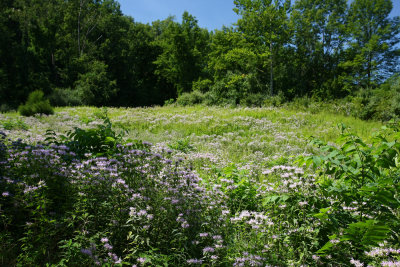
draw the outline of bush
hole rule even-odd
[[[44,100],[44,94],[42,91],[38,90],[33,92],[29,95],[29,96],[27,101],[25,105],[20,105],[18,109],[19,113],[24,116],[32,116],[36,114],[45,114],[47,115],[54,114],[54,111],[48,99]]]
[[[245,95],[241,100],[240,98],[240,104],[241,106],[254,107],[260,107],[263,105],[265,97],[265,95],[261,93],[252,93],[254,94],[249,94]]]
[[[352,98],[351,101],[354,107],[352,114],[356,117],[366,120],[371,120],[388,121],[394,118],[398,118],[400,115],[400,76],[395,76],[387,80],[386,84],[382,84],[379,88],[373,90],[369,89],[365,89],[358,92],[355,97]]]
[[[213,83],[212,81],[208,79],[203,79],[205,80],[199,80],[193,83],[192,87],[193,91],[199,91],[203,93],[204,93],[210,90],[210,86],[211,87]]]
[[[78,106],[83,104],[78,94],[79,92],[76,90],[72,90],[69,88],[65,89],[59,88],[55,88],[51,95],[49,97],[50,103],[54,106]]]
[[[47,136],[46,140],[49,144],[64,145],[79,158],[84,158],[87,153],[94,156],[109,156],[115,154],[118,150],[118,146],[122,143],[122,139],[124,132],[117,133],[113,128],[111,121],[108,117],[106,109],[102,114],[98,114],[103,118],[103,124],[98,125],[96,128],[88,129],[83,129],[76,127],[65,135],[60,135],[58,141],[56,133],[52,130],[47,130]],[[139,147],[143,149],[145,147]]]
[[[242,99],[244,104],[248,103],[251,105],[258,102],[252,94],[256,94],[260,92],[260,88],[258,87],[255,75],[251,74],[244,74],[228,72],[226,76],[214,83],[211,88],[210,92],[213,96],[214,100],[213,104],[225,106],[235,106],[241,104]],[[247,99],[246,101],[246,97],[250,95],[252,95]]]
[[[176,101],[178,105],[185,106],[199,104],[203,103],[204,99],[204,94],[201,92],[196,90],[189,93],[184,93],[180,96],[178,97],[177,101]]]
[[[313,141],[324,153],[318,156],[308,156],[300,158],[299,164],[313,165],[317,170],[316,187],[315,191],[320,195],[320,199],[330,200],[332,201],[318,204],[320,211],[312,215],[320,221],[319,232],[325,236],[325,244],[320,243],[324,240],[321,235],[319,243],[323,246],[316,253],[323,257],[328,256],[340,266],[345,265],[355,259],[360,260],[365,263],[372,263],[368,251],[375,250],[377,246],[397,247],[400,225],[399,201],[400,183],[399,176],[400,172],[398,159],[400,151],[399,134],[399,125],[393,124],[382,133],[378,133],[373,139],[371,145],[366,144],[358,137],[350,133],[346,133],[346,128],[342,125],[341,146],[328,145],[318,140]],[[388,137],[395,140],[390,141]]]
[[[172,98],[164,101],[164,106],[169,106],[174,104],[175,102],[176,101]]]
[[[268,107],[272,106],[273,107],[280,107],[285,101],[284,93],[280,92],[276,95],[272,96],[268,96],[268,97],[264,99],[263,105]]]
[[[4,103],[5,104],[1,104],[0,107],[0,113],[5,113],[13,111],[14,109],[13,107],[9,105]]]

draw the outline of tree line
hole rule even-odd
[[[389,17],[393,5],[391,0],[295,0],[234,0],[235,11],[240,17],[235,25],[212,31],[200,27],[195,17],[187,12],[183,13],[180,23],[173,17],[155,21],[151,25],[137,22],[131,17],[122,14],[119,3],[113,0],[1,0],[0,5],[0,104],[3,109],[16,107],[27,99],[30,92],[41,89],[54,105],[86,105],[141,106],[158,105],[188,93],[205,95],[210,104],[244,104],[247,99],[281,95],[287,99],[304,96],[313,96],[323,98],[341,98],[361,88],[374,88],[390,77],[399,72],[400,17]]]

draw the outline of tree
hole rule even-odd
[[[335,84],[337,84],[336,80],[340,70],[338,67],[343,57],[344,46],[347,39],[345,28],[345,22],[347,11],[347,4],[346,0],[317,0],[313,1],[305,0],[297,0],[291,14],[291,23],[293,31],[293,45],[295,49],[292,61],[294,64],[293,69],[298,71],[293,72],[293,77],[297,84],[296,95],[315,94],[322,94],[323,96],[336,95],[340,94],[340,91]]]
[[[86,66],[86,71],[82,74],[79,75],[79,78],[76,83],[76,89],[81,100],[83,104],[88,105],[92,105],[99,106],[106,105],[111,102],[111,98],[115,96],[117,92],[116,81],[110,80],[109,76],[107,72],[107,65],[100,61],[92,60],[86,61],[84,56],[79,59],[82,60]]]
[[[264,65],[269,67],[269,83],[270,95],[274,95],[274,69],[279,61],[279,55],[281,50],[287,45],[290,36],[288,30],[288,13],[290,10],[290,0],[254,0],[250,1],[246,0],[235,0],[234,2],[236,6],[235,12],[243,17],[238,22],[239,31],[241,31],[250,41],[255,42],[259,55],[269,60]]]
[[[390,19],[389,14],[392,9],[392,0],[354,0],[351,4],[348,19],[348,31],[351,36],[350,42],[348,44],[349,48],[347,51],[347,60],[343,65],[356,79],[352,82],[356,85],[364,87],[372,87],[380,83],[383,79],[387,78],[397,70],[394,67],[398,61],[400,54],[395,45],[399,43],[400,23],[400,17]]]
[[[156,74],[164,77],[167,81],[175,86],[177,95],[181,95],[182,93],[191,91],[193,82],[197,80],[203,75],[202,72],[206,64],[205,58],[208,53],[208,31],[199,27],[195,18],[187,12],[184,12],[182,16],[182,24],[174,22],[172,18],[167,19],[162,26],[161,32],[156,37],[156,41],[162,50],[162,52],[154,63],[157,67]]]

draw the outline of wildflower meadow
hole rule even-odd
[[[315,113],[279,108],[166,107],[148,108],[112,108],[104,109],[88,107],[55,108],[54,114],[23,117],[11,112],[0,114],[0,266],[400,266],[400,142],[400,125],[396,122],[382,124],[324,112]]]

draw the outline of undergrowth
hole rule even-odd
[[[205,169],[200,177],[193,169],[190,160],[179,157],[195,150],[187,138],[171,143],[164,149],[142,141],[124,141],[122,132],[117,131],[105,112],[99,125],[85,129],[77,127],[62,136],[49,131],[48,139],[38,145],[8,139],[4,132],[0,137],[0,261],[2,266],[133,266],[302,266],[389,266],[400,262],[400,218],[399,123],[390,124],[372,137],[368,143],[342,126],[339,138],[335,144],[313,139],[317,154],[299,156],[296,166],[274,165],[259,171],[232,163],[225,166],[214,165]]]

